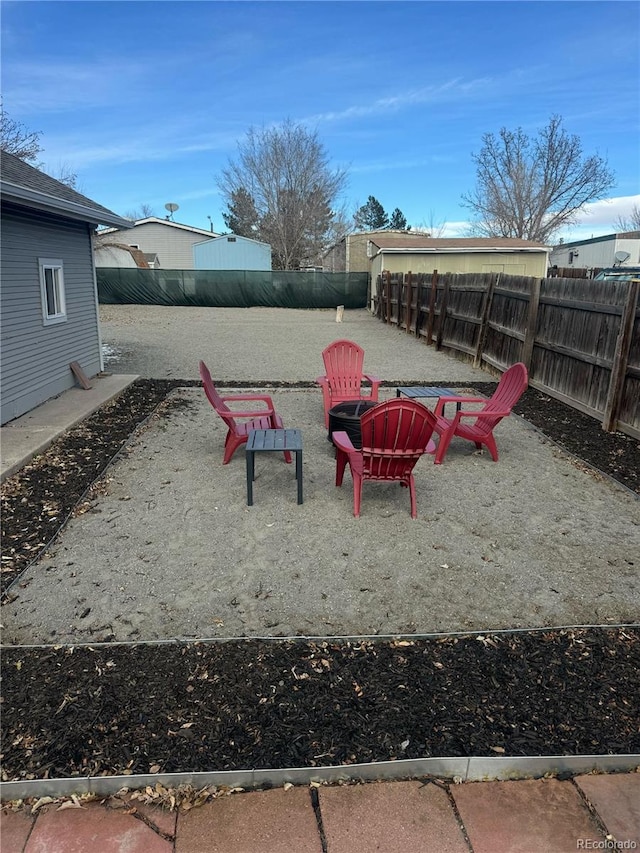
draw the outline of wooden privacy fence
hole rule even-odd
[[[602,267],[585,268],[563,267],[559,267],[552,267],[547,271],[548,277],[572,278],[581,278],[588,279],[593,278],[599,273]]]
[[[501,372],[516,362],[524,362],[529,369],[529,385],[600,420],[605,431],[620,430],[640,439],[640,310],[638,304],[639,281],[595,281],[591,279],[553,278],[542,279],[496,273],[440,274],[436,270],[431,274],[393,273],[385,272],[377,278],[374,295],[374,311],[382,321],[396,325],[430,345],[455,351],[478,366],[487,365]]]

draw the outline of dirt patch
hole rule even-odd
[[[404,639],[357,642],[293,640],[231,640],[219,643],[183,643],[4,649],[2,659],[3,681],[2,741],[5,779],[285,766],[314,766],[423,756],[639,753],[636,709],[640,703],[640,635],[637,628],[550,630],[439,639],[411,638],[408,624]],[[42,565],[41,555],[68,517],[91,510],[101,498],[86,491],[116,456],[129,453],[124,446],[135,427],[152,415],[150,433],[167,420],[193,417],[188,398],[166,394],[181,383],[143,380],[135,384],[110,405],[56,442],[49,450],[3,485],[5,591],[14,579],[4,609],[19,606],[27,576]],[[583,460],[586,477],[598,479],[591,466],[639,493],[640,450],[638,443],[621,434],[604,434],[598,423],[534,391],[527,391],[517,409],[546,436]],[[626,562],[629,621],[637,621],[637,567],[629,550]],[[278,486],[295,509],[295,482],[287,466],[280,466],[292,481]],[[77,604],[79,624],[90,618],[95,599]],[[269,489],[258,480],[255,499],[267,510]],[[257,605],[268,605],[269,589],[247,591]],[[458,463],[470,475],[473,459],[452,456],[452,477]],[[350,483],[341,498],[342,517],[350,520]],[[604,563],[603,592],[620,567]],[[392,526],[403,523],[409,507],[401,499]],[[429,495],[418,490],[418,511],[428,515]],[[366,497],[374,530],[379,525],[374,498]],[[212,456],[221,462],[221,436],[212,437]],[[241,460],[233,476],[243,478]],[[477,464],[493,466],[484,456]]]

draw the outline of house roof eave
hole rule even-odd
[[[54,197],[36,190],[5,181],[0,181],[0,190],[4,201],[17,203],[33,209],[64,215],[69,218],[86,222],[95,226],[100,224],[111,225],[121,228],[129,228],[133,225],[131,221],[105,210],[101,210],[64,199]]]
[[[203,229],[174,222],[168,219],[164,219],[157,217],[145,217],[145,218],[129,222],[129,228],[152,224],[167,226],[174,229],[202,235],[206,236],[210,239],[226,235],[221,235],[216,232],[212,232],[207,229]],[[109,229],[102,229],[100,233],[109,233],[117,229],[111,228]]]
[[[543,253],[548,254],[551,250],[547,247],[520,247],[516,248],[502,247],[475,247],[471,246],[466,248],[450,247],[388,247],[378,247],[377,254],[459,254],[482,253],[500,253],[504,254],[515,253]]]

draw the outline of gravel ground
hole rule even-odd
[[[201,359],[207,363],[214,379],[253,382],[311,382],[324,371],[321,351],[337,338],[350,338],[365,349],[365,371],[391,382],[415,379],[422,383],[444,381],[480,381],[494,378],[483,371],[435,350],[394,327],[383,324],[364,309],[345,312],[342,324],[335,323],[336,312],[327,310],[310,311],[266,308],[230,309],[133,305],[100,305],[102,333],[107,355],[105,369],[111,372],[138,374],[146,378],[163,378],[198,379],[198,364]]]
[[[408,493],[394,484],[365,483],[361,519],[352,516],[352,485],[348,472],[341,490],[334,487],[335,459],[324,428],[320,390],[274,386],[271,393],[286,425],[303,429],[305,504],[296,504],[294,469],[274,454],[258,455],[253,508],[246,507],[246,474],[242,449],[226,467],[221,464],[225,428],[197,386],[173,390],[174,405],[154,417],[100,482],[52,548],[12,589],[13,601],[4,607],[5,639],[17,643],[219,637],[380,635],[635,622],[640,606],[640,587],[633,554],[640,553],[640,505],[634,495],[568,455],[515,414],[498,426],[499,464],[464,441],[455,438],[442,467],[426,456],[415,469],[419,519],[411,520]],[[119,356],[111,368],[155,377],[192,378],[199,357],[204,357],[215,375],[233,381],[307,382],[321,371],[320,349],[339,334],[363,344],[367,369],[399,383],[486,381],[492,377],[382,324],[365,311],[346,312],[344,324],[335,324],[335,312],[262,309],[201,309],[142,306],[101,306],[105,347]],[[381,399],[396,395],[392,387],[383,389]]]
[[[272,395],[285,423],[303,429],[305,504],[297,506],[294,467],[275,454],[258,455],[253,507],[247,507],[244,455],[240,450],[227,467],[221,464],[225,428],[197,387],[172,391],[184,402],[152,420],[95,490],[49,554],[23,577],[17,597],[4,608],[5,641],[19,643],[78,642],[212,637],[377,635],[632,622],[639,612],[640,588],[632,554],[640,553],[640,503],[627,491],[572,459],[516,415],[502,422],[496,435],[501,456],[498,464],[463,440],[454,440],[444,464],[436,467],[428,455],[415,468],[419,519],[410,518],[408,493],[394,484],[365,483],[361,519],[352,516],[352,486],[348,473],[341,490],[334,486],[335,460],[324,430],[320,390],[275,389]]]

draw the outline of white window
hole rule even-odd
[[[45,258],[39,258],[39,268],[43,317],[43,323],[47,325],[66,321],[66,311],[64,287],[63,266],[62,260]]]

